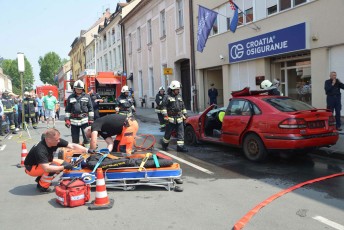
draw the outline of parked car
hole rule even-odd
[[[269,152],[277,151],[280,152],[303,152],[315,149],[321,147],[334,145],[339,138],[334,117],[330,111],[325,109],[317,109],[301,101],[287,97],[263,95],[261,91],[250,91],[246,88],[245,90],[232,93],[233,97],[230,99],[228,107],[217,108],[215,104],[207,108],[204,112],[197,115],[188,117],[185,123],[185,143],[189,145],[195,144],[199,141],[203,141],[223,144],[242,148],[245,155],[249,160],[256,161],[263,161],[267,156]]]

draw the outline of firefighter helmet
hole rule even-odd
[[[169,88],[173,90],[178,89],[182,88],[181,87],[181,85],[179,81],[173,80],[170,84]]]
[[[24,94],[24,96],[29,96],[30,94],[27,90]]]
[[[125,85],[125,86],[122,87],[121,92],[122,93],[127,93],[128,92],[129,94],[129,87]]]
[[[272,82],[269,80],[265,80],[261,82],[260,87],[262,89],[266,89],[272,86]]]
[[[3,93],[3,94],[7,94],[12,93],[10,91],[6,89]]]
[[[84,89],[84,84],[81,80],[77,80],[74,84],[74,88],[80,89]]]
[[[164,87],[162,85],[160,88],[159,86],[159,91],[164,90],[165,91]]]

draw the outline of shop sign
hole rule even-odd
[[[306,23],[302,23],[296,25],[285,28],[264,34],[243,40],[233,43],[228,43],[229,55],[229,59],[230,63],[233,63],[253,59],[271,56],[301,50],[307,49],[306,40]]]

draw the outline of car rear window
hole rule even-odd
[[[292,112],[305,110],[316,109],[310,105],[306,103],[295,99],[283,97],[284,98],[268,98],[262,99],[266,102],[272,106],[280,111],[285,112]]]

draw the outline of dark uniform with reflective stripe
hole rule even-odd
[[[135,107],[133,101],[134,100],[130,97],[125,95],[125,93],[121,93],[119,97],[117,99],[119,110],[119,114],[130,116],[134,113],[135,113]]]
[[[23,102],[24,106],[24,111],[25,121],[28,125],[30,122],[30,118],[32,123],[33,128],[37,129],[37,124],[35,114],[36,101],[32,98],[28,97],[26,97]]]
[[[13,98],[12,100],[8,94],[9,93],[3,93],[2,97],[2,101],[5,119],[5,121],[8,119],[10,123],[9,126],[10,129],[12,133],[16,133],[15,131],[14,114],[14,103]],[[0,121],[0,127],[2,127],[2,118]]]
[[[79,96],[74,93],[69,96],[67,100],[67,105],[65,110],[66,114],[65,120],[70,120],[71,124],[71,128],[72,142],[75,143],[79,144],[79,140],[80,130],[81,129],[83,137],[84,143],[85,144],[89,144],[89,140],[86,136],[84,130],[88,125],[89,121],[93,121],[94,119],[94,115],[93,108],[90,96],[84,92]]]
[[[160,92],[160,90],[156,96],[155,100],[156,104],[155,112],[157,113],[160,125],[160,130],[163,131],[165,130],[166,124],[164,119],[164,115],[162,114],[163,108],[162,103],[164,98],[166,94],[165,93],[161,94]]]
[[[184,146],[184,125],[183,120],[186,118],[187,114],[184,103],[180,94],[175,95],[172,89],[172,92],[165,96],[162,103],[163,108],[162,113],[165,117],[168,116],[168,125],[167,123],[165,134],[162,140],[162,147],[166,150],[170,140],[171,135],[173,130],[176,130],[177,134],[177,151],[187,151],[187,150]]]

